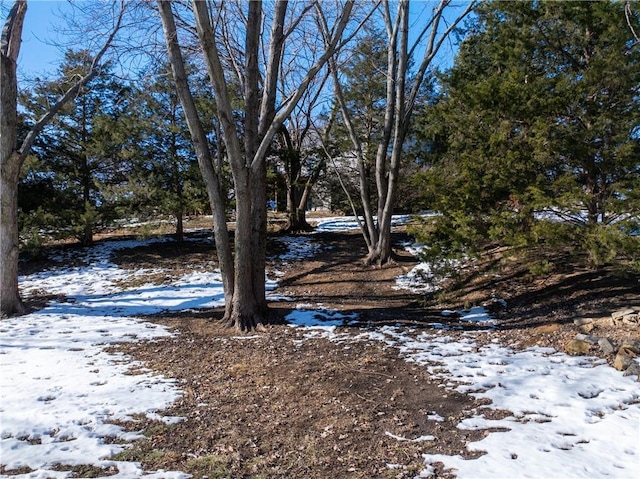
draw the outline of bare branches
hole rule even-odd
[[[635,29],[632,23],[631,19],[635,16],[631,6],[631,0],[626,0],[624,9],[625,13],[625,17],[629,28],[632,34],[635,39],[635,45],[640,44],[640,38],[639,34]]]
[[[283,103],[281,107],[268,129],[265,133],[259,148],[251,164],[252,168],[256,168],[259,163],[263,161],[272,138],[286,119],[291,113],[306,90],[308,86],[318,72],[328,61],[334,54],[337,46],[349,21],[353,7],[353,0],[348,0],[343,7],[337,20],[332,34],[333,34],[326,46],[324,53],[309,67],[305,76],[298,87]],[[316,2],[317,8],[322,9],[318,2]]]
[[[437,37],[438,33],[437,28],[440,22],[444,9],[450,2],[443,0],[438,7],[433,18],[433,24],[429,41],[412,87],[407,103],[409,106],[406,113],[410,116],[418,94],[421,85],[427,70],[443,43],[449,36],[453,30],[477,5],[477,0],[470,1],[464,11],[449,25],[445,31],[440,34],[439,38]],[[404,119],[408,122],[409,118]]]

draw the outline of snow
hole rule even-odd
[[[178,471],[143,471],[140,464],[113,460],[113,455],[128,447],[122,443],[139,437],[113,424],[113,420],[134,420],[140,414],[172,424],[181,418],[164,417],[161,412],[181,395],[180,383],[152,372],[130,358],[106,349],[116,342],[152,340],[176,333],[137,317],[143,314],[209,307],[223,302],[219,272],[194,272],[180,278],[168,277],[163,285],[144,285],[122,289],[133,274],[141,278],[159,270],[125,271],[110,262],[110,254],[117,249],[141,245],[140,241],[115,241],[79,252],[86,266],[66,267],[19,278],[24,296],[40,291],[61,297],[39,312],[0,321],[0,431],[1,463],[7,470],[28,465],[34,472],[10,477],[25,478],[69,478],[70,472],[51,470],[56,463],[71,465],[92,464],[105,469],[116,467],[119,473],[108,477],[186,478],[190,476]],[[430,477],[437,461],[461,478],[545,478],[640,477],[640,384],[593,357],[569,356],[548,348],[513,349],[496,342],[479,347],[474,338],[483,332],[468,333],[455,339],[436,324],[433,330],[418,335],[400,327],[356,328],[356,317],[315,304],[300,304],[287,318],[293,327],[305,328],[307,341],[322,335],[336,341],[382,341],[394,347],[408,361],[424,366],[449,389],[491,400],[490,408],[511,412],[501,420],[492,420],[477,409],[457,426],[462,429],[501,429],[467,445],[468,450],[485,452],[476,459],[429,454],[429,445],[436,437],[406,438],[385,433],[399,441],[415,441],[424,445],[424,469],[418,477]],[[491,327],[493,321],[481,307],[457,312],[463,321],[472,321]],[[347,228],[349,218],[325,219],[323,229]],[[296,261],[319,250],[312,246],[303,253],[287,255],[283,261]],[[70,252],[56,259],[64,264],[76,264]],[[299,240],[283,239],[292,251],[300,248]],[[429,420],[445,420],[425,405]],[[277,284],[270,280],[267,290],[275,292]],[[337,329],[350,324],[350,333]]]
[[[336,216],[332,217],[328,217],[314,218],[313,220],[316,224],[315,232],[334,232],[351,231],[358,228],[358,223],[355,216]],[[412,215],[394,215],[392,218],[392,226],[396,226],[404,224],[411,220]],[[364,221],[362,217],[360,217],[360,222]]]
[[[599,477],[640,478],[640,404],[640,389],[634,378],[627,377],[595,358],[571,356],[547,349],[535,348],[519,351],[495,344],[473,351],[474,342],[462,343],[450,340],[445,336],[424,335],[413,341],[400,334],[396,340],[406,359],[424,365],[434,374],[449,382],[453,389],[491,400],[491,408],[510,411],[513,415],[499,421],[486,419],[480,414],[459,424],[460,429],[508,428],[507,432],[494,432],[477,442],[468,445],[468,451],[485,451],[486,455],[474,460],[466,460],[459,456],[425,455],[425,463],[443,462],[448,469],[453,469],[459,478],[531,477],[565,477],[588,478]]]

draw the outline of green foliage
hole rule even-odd
[[[96,78],[80,91],[76,97],[63,108],[45,128],[33,149],[33,157],[25,163],[19,190],[19,203],[23,226],[53,231],[56,237],[76,237],[84,243],[90,243],[92,239],[92,229],[103,219],[109,217],[109,207],[100,188],[101,184],[113,184],[122,181],[120,155],[122,133],[112,128],[126,109],[127,87],[109,77],[110,67],[106,64],[103,68],[104,75]],[[86,51],[68,51],[60,68],[58,78],[49,82],[42,82],[30,91],[22,94],[21,103],[25,113],[25,123],[31,124],[41,117],[78,76],[87,72],[93,60]]]
[[[588,253],[589,263],[595,266],[599,266],[613,262],[617,258],[622,256],[629,260],[632,264],[637,264],[640,259],[640,237],[629,235],[617,225],[605,225],[598,224],[594,225],[590,225],[584,233],[582,244],[584,250]]]
[[[171,215],[177,218],[192,213],[202,214],[209,211],[208,199],[178,97],[171,80],[169,65],[162,65],[147,77],[139,87],[133,90],[131,104],[127,117],[128,126],[126,139],[128,147],[126,179],[123,183],[105,187],[105,193],[110,200],[117,205],[118,215],[150,218],[162,215]],[[196,88],[203,83],[194,78],[193,90],[202,94],[197,96],[200,112],[204,115],[212,116],[212,99]]]
[[[190,214],[206,214],[210,210],[207,196],[176,92],[167,73],[167,66],[162,66],[139,85],[125,84],[111,77],[108,65],[102,68],[103,75],[96,78],[67,105],[46,128],[25,164],[19,190],[21,236],[30,249],[34,249],[48,237],[57,238],[75,237],[84,243],[91,243],[93,229],[111,224],[120,219],[135,217],[146,219],[163,215],[178,217]],[[69,51],[56,80],[40,84],[21,96],[25,124],[32,124],[66,88],[70,76],[85,72],[91,59],[84,51]],[[194,78],[193,85],[201,113],[208,118],[213,118],[213,99],[206,92],[203,79]],[[215,131],[210,119],[206,126]]]
[[[423,142],[432,146],[426,151],[425,168],[413,181],[422,188],[422,204],[441,213],[426,236],[440,246],[443,252],[471,251],[487,241],[519,247],[567,244],[587,254],[590,264],[600,265],[621,257],[633,260],[637,242],[620,220],[640,216],[640,132],[640,50],[630,50],[622,3],[609,2],[542,2],[487,2],[482,5],[452,69],[440,77],[441,93],[438,103],[424,110],[416,128]]]
[[[534,276],[540,276],[540,277],[549,275],[554,269],[554,264],[547,259],[541,259],[534,262],[529,265],[529,272]]]

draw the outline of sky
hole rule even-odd
[[[61,56],[59,49],[52,44],[56,42],[57,37],[54,25],[60,21],[60,15],[68,5],[67,1],[47,0],[29,0],[23,29],[22,42],[18,64],[18,71],[21,78],[38,75],[55,70],[59,64]],[[1,0],[3,25],[7,14],[13,3],[9,0]]]
[[[139,241],[113,241],[88,248],[68,250],[53,258],[62,265],[82,262],[85,266],[63,267],[19,277],[23,296],[37,292],[58,297],[42,310],[20,317],[0,321],[0,463],[10,469],[27,466],[35,471],[10,478],[68,478],[66,472],[52,469],[53,464],[90,465],[118,471],[112,478],[187,479],[188,475],[180,471],[143,471],[139,464],[113,460],[112,455],[126,447],[104,438],[116,436],[128,442],[140,436],[125,432],[108,421],[143,414],[171,425],[183,418],[162,416],[162,411],[183,394],[176,380],[164,377],[125,356],[106,350],[114,342],[150,340],[178,333],[144,320],[145,313],[202,308],[224,303],[219,273],[206,266],[160,285],[140,284],[139,278],[161,270],[124,271],[110,261],[112,251],[141,245]],[[397,440],[424,443],[424,468],[417,477],[432,477],[436,461],[461,478],[640,478],[640,385],[634,376],[625,377],[598,357],[570,356],[549,348],[512,349],[495,341],[483,347],[476,344],[477,331],[454,339],[441,323],[417,335],[399,326],[357,329],[357,317],[310,303],[298,303],[287,319],[292,327],[301,328],[307,342],[321,336],[345,345],[353,341],[380,341],[396,349],[401,358],[425,368],[447,389],[491,400],[491,408],[509,411],[505,418],[491,421],[479,411],[459,423],[458,429],[490,429],[481,441],[468,443],[467,450],[487,452],[476,459],[428,454],[431,436],[402,437],[390,430],[383,433]],[[311,236],[303,240],[287,236],[280,239],[288,250],[279,259],[282,270],[318,253],[323,246]],[[326,218],[318,231],[352,230],[355,221],[348,218]],[[493,319],[479,307],[460,312],[463,320],[493,326]],[[277,292],[277,274],[266,283],[270,301],[288,301]],[[345,322],[353,325],[347,333],[336,328]],[[415,287],[399,277],[398,287]],[[428,420],[445,420],[435,413],[429,413]],[[122,288],[130,278],[137,287]],[[404,466],[389,463],[390,470]]]

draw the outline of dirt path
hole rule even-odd
[[[135,430],[143,429],[148,438],[139,442],[121,458],[141,462],[146,469],[182,470],[200,478],[397,478],[412,478],[423,469],[422,454],[426,452],[454,454],[462,453],[468,440],[477,439],[481,432],[461,431],[456,427],[462,418],[472,415],[482,405],[470,397],[448,391],[430,377],[426,369],[405,362],[396,350],[376,341],[336,342],[320,338],[304,339],[305,330],[282,325],[269,326],[265,333],[239,337],[206,318],[212,311],[157,319],[179,331],[177,337],[149,343],[129,344],[117,347],[159,373],[178,379],[187,394],[165,414],[185,417],[184,422],[171,426],[142,419],[127,426]],[[365,253],[360,235],[342,234],[311,237],[332,247],[310,261],[294,262],[280,280],[279,292],[294,300],[269,305],[276,316],[284,315],[301,302],[358,314],[362,321],[393,322],[410,319],[422,323],[433,313],[420,308],[420,298],[394,288],[396,277],[412,268],[416,261],[403,254],[396,263],[384,268],[366,267],[362,262]],[[161,243],[156,251],[138,252],[128,258],[139,268],[147,257],[156,264],[166,255],[168,264],[175,264],[173,250],[162,253]],[[432,435],[437,439],[427,442],[399,441],[398,437],[412,439]],[[191,265],[202,252],[198,250],[188,258]]]
[[[327,233],[310,236],[311,240],[330,245],[312,259],[296,263],[279,281],[279,292],[297,302],[319,305],[347,313],[355,313],[361,322],[426,324],[443,319],[438,310],[426,308],[421,296],[398,288],[395,279],[409,272],[417,263],[416,259],[399,246],[407,238],[403,234],[396,235],[395,261],[383,267],[365,265],[363,261],[367,252],[361,233]],[[272,306],[278,309],[284,305],[278,304]]]

